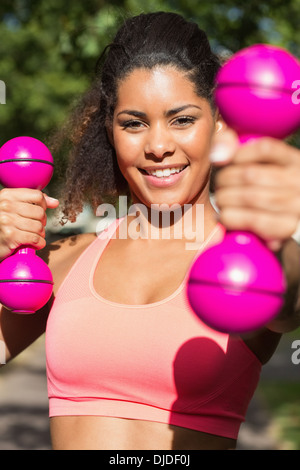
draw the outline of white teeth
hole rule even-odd
[[[167,177],[171,175],[172,174],[179,173],[184,167],[180,168],[168,168],[164,169],[152,170],[147,171],[147,173],[153,176],[155,176],[159,178],[163,177]]]

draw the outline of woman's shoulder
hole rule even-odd
[[[97,235],[94,233],[83,233],[81,234],[72,235],[47,243],[46,247],[38,251],[37,253],[48,265],[52,273],[54,284],[54,294],[59,287],[71,268],[78,258],[89,245],[96,239]]]

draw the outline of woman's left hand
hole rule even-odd
[[[236,230],[248,230],[263,238],[271,249],[276,251],[280,249],[284,241],[291,237],[297,229],[300,219],[300,151],[284,142],[271,138],[262,138],[240,145],[234,132],[230,130],[225,130],[217,136],[212,149],[211,158],[211,163],[219,168],[215,180],[215,201],[219,210],[219,220],[227,229]]]

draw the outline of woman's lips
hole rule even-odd
[[[189,165],[185,165],[180,171],[181,172],[171,174],[168,176],[156,176],[149,174],[146,170],[140,169],[140,171],[143,176],[146,180],[151,186],[160,187],[167,187],[177,183],[183,177],[188,166]],[[172,168],[174,167],[169,167]]]

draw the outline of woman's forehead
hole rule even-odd
[[[158,66],[152,69],[141,68],[135,69],[124,78],[119,84],[118,91],[117,108],[138,105],[155,105],[173,107],[174,103],[179,106],[181,106],[188,101],[190,103],[207,101],[197,95],[193,82],[188,78],[186,73],[171,66]]]

